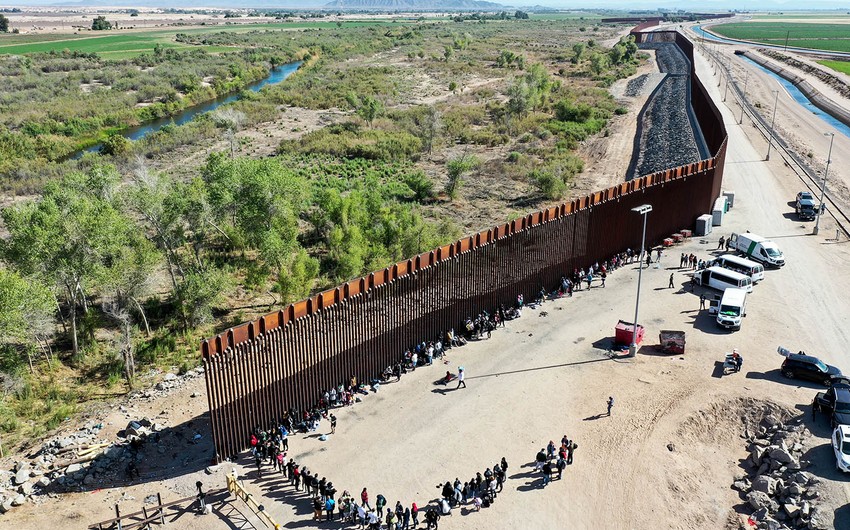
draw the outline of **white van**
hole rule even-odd
[[[731,254],[724,254],[715,259],[712,264],[732,271],[747,275],[755,282],[762,280],[764,277],[764,267],[760,264],[751,260]]]
[[[761,236],[751,233],[737,234],[732,232],[728,245],[749,258],[771,266],[780,267],[784,266],[785,262],[783,253],[775,243]]]
[[[738,288],[746,290],[748,292],[752,292],[752,279],[748,276],[721,267],[713,266],[695,272],[693,276],[694,280],[697,284],[718,290],[723,291],[728,288]]]
[[[746,290],[739,288],[726,288],[720,302],[716,319],[718,325],[725,328],[739,330],[741,327],[742,319],[746,314]]]

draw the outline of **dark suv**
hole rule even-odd
[[[832,376],[841,375],[841,371],[835,367],[824,363],[815,357],[809,356],[801,352],[797,354],[789,354],[786,358],[781,367],[781,372],[785,377],[805,379],[821,383],[828,387],[831,384]]]

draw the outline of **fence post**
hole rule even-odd
[[[120,511],[118,504],[116,504],[115,507],[116,516],[117,520],[117,528],[118,530],[122,530],[121,518]]]
[[[164,512],[163,508],[162,507],[161,495],[158,491],[157,496],[158,507],[160,519],[160,524],[165,525]]]

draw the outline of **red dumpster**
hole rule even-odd
[[[615,327],[615,344],[620,345],[630,345],[632,341],[634,326],[632,323],[621,320],[618,323]],[[636,344],[641,344],[644,334],[644,327],[638,324],[637,329],[637,333],[635,339]]]

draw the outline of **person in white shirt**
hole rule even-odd
[[[458,384],[457,389],[461,388],[461,384],[464,388],[466,388],[465,379],[465,374],[464,369],[463,367],[459,367],[458,374]]]

